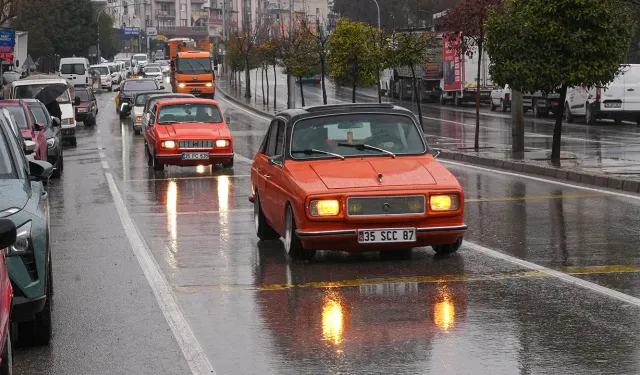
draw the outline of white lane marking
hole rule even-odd
[[[271,119],[248,110],[241,107],[242,106],[237,105],[230,100],[229,100],[225,98],[215,99],[217,100],[221,100],[234,107],[253,116],[260,118],[267,121],[271,121]]]
[[[481,167],[473,165],[440,159],[438,159],[440,163],[453,165],[495,173],[510,176],[529,179],[535,181],[549,183],[567,187],[575,188],[595,192],[627,198],[636,200],[640,200],[640,196],[622,193],[615,191],[595,188],[572,184],[549,179],[536,177],[525,174],[516,173]]]
[[[465,241],[463,245],[465,247],[493,258],[503,260],[522,267],[541,272],[547,275],[558,279],[566,283],[574,285],[638,307],[640,307],[640,299],[617,291],[576,277],[570,275],[565,273],[550,269],[540,265],[520,259],[492,249],[487,248],[477,244]]]
[[[102,167],[105,169],[109,169],[110,168],[108,162],[106,160],[102,160],[101,163],[102,163]]]
[[[157,300],[160,308],[177,341],[190,368],[192,374],[196,375],[216,373],[186,320],[175,299],[174,295],[151,252],[139,233],[127,209],[123,199],[111,174],[106,173],[109,188],[124,230],[132,249]]]

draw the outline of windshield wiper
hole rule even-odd
[[[328,155],[344,160],[345,158],[344,156],[337,154],[321,150],[313,149],[307,149],[303,150],[292,150],[291,153],[303,153],[308,155],[315,154],[321,154]]]
[[[366,144],[356,144],[342,143],[338,143],[339,146],[342,146],[354,148],[361,150],[366,150],[364,149],[372,150],[388,154],[389,155],[393,158],[397,157],[396,156],[395,154],[387,150]]]

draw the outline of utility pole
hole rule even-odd
[[[287,109],[291,109],[295,107],[295,85],[293,76],[287,71],[288,98]],[[294,10],[293,8],[294,0],[289,0],[290,11],[290,15],[289,40],[291,43],[294,32],[293,18]]]

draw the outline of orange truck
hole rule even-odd
[[[211,44],[209,40],[201,40],[195,41],[191,39],[172,39],[168,41],[165,47],[165,58],[170,61],[170,81],[173,93],[187,93],[202,97],[215,98],[215,74],[212,62],[212,57],[210,52]]]

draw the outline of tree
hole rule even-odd
[[[0,0],[0,27],[6,23],[16,16],[20,5],[20,0]]]
[[[478,56],[476,95],[476,126],[474,144],[475,151],[479,150],[480,106],[480,79],[481,73],[483,50],[486,38],[485,37],[484,25],[488,17],[490,9],[501,6],[503,0],[462,0],[459,4],[450,10],[442,19],[440,24],[440,28],[450,33],[450,36],[455,37],[461,35],[459,48],[462,54],[465,54],[471,58],[476,52]]]
[[[560,94],[559,109],[556,113],[551,159],[559,161],[560,155],[562,116],[565,109],[566,92],[568,87],[605,87],[619,73],[629,45],[635,25],[627,4],[616,0],[604,2],[600,0],[510,0],[503,12],[492,11],[487,23],[487,49],[491,57],[490,73],[495,83],[502,84],[507,83],[513,88],[522,92],[534,92],[540,90],[547,93],[556,88]]]
[[[236,84],[235,83],[236,73],[245,70],[245,61],[242,52],[242,42],[237,36],[232,34],[229,40],[226,41],[225,50],[226,50],[225,59],[225,69],[229,68],[231,73],[229,77],[233,79],[232,83]]]
[[[235,29],[234,34],[240,43],[240,53],[244,59],[245,77],[245,82],[246,86],[245,93],[245,98],[251,98],[250,70],[258,67],[257,58],[257,46],[263,42],[267,34],[268,28],[268,18],[264,15],[258,15],[252,24],[251,19],[246,13],[245,21],[242,29]]]
[[[353,22],[346,18],[340,20],[329,41],[329,52],[328,59],[331,72],[330,75],[338,85],[343,86],[351,85],[352,89],[352,102],[355,103],[356,99],[356,90],[358,85],[371,85],[375,83],[377,65],[376,56],[377,56],[375,44],[372,37],[377,31],[370,26],[362,22]]]
[[[119,50],[119,43],[117,39],[114,34],[113,29],[114,20],[112,16],[103,12],[99,17],[100,48],[102,56],[106,58],[110,58],[114,57]]]
[[[304,108],[305,104],[303,85],[303,78],[313,76],[319,73],[320,69],[316,54],[315,37],[304,28],[296,32],[296,36],[292,38],[292,42],[283,56],[282,60],[288,74],[298,78],[299,82],[302,105]]]
[[[54,6],[53,0],[20,0],[20,6],[16,11],[16,18],[10,21],[12,28],[29,32],[28,53],[35,59],[45,56],[50,55],[54,53],[54,47],[51,36],[58,32],[58,26],[55,21],[55,14],[52,12],[43,12],[42,9],[49,9]],[[43,25],[49,25],[44,28]]]
[[[385,53],[389,58],[391,66],[396,68],[405,67],[409,67],[411,71],[413,90],[417,106],[420,124],[423,125],[423,121],[420,103],[420,97],[418,87],[418,82],[415,71],[419,69],[422,77],[423,67],[426,62],[426,52],[430,45],[430,40],[429,36],[422,32],[415,32],[409,31],[407,32],[397,33],[393,36],[392,43],[392,48],[389,52]]]
[[[279,45],[278,47],[279,40],[276,38],[272,38],[259,46],[263,64],[267,67],[272,66],[274,74],[274,81],[273,96],[274,110],[276,107],[277,83],[277,68],[278,60],[277,62],[278,55]],[[267,74],[267,88],[268,86],[268,72]]]
[[[323,104],[327,105],[327,98],[325,80],[327,73],[327,66],[328,52],[327,47],[330,35],[326,30],[324,25],[318,17],[315,24],[315,28],[311,27],[312,24],[305,20],[302,25],[306,33],[307,33],[313,37],[313,47],[311,52],[315,57],[319,64],[319,71],[321,75],[321,85],[323,101]]]

